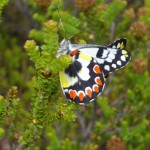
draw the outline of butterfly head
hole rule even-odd
[[[56,58],[58,58],[62,55],[68,54],[70,52],[70,48],[71,44],[69,40],[63,39],[60,44],[59,46],[59,50],[58,50]]]

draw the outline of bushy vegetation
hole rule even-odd
[[[45,150],[74,150],[78,149],[99,150],[149,150],[150,146],[150,86],[150,20],[149,16],[150,12],[150,0],[86,0],[88,1],[80,0],[65,1],[57,0],[16,0],[12,1],[2,0],[0,4],[0,100],[0,149],[26,149]],[[64,38],[68,38],[73,35],[70,42],[75,43],[87,43],[105,45],[109,44],[118,38],[126,37],[128,41],[127,46],[127,50],[131,52],[132,59],[128,65],[123,69],[111,74],[107,79],[106,86],[102,95],[95,101],[87,105],[85,108],[81,106],[65,100],[60,85],[58,73],[69,65],[71,61],[69,56],[65,55],[56,60],[56,55],[60,41]],[[63,29],[59,19],[61,19],[64,27]]]

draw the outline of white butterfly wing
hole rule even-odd
[[[126,39],[120,39],[118,40],[117,40],[113,43],[107,46],[94,45],[90,44],[79,45],[75,44],[74,46],[76,46],[79,50],[81,52],[89,55],[95,59],[100,65],[103,71],[105,76],[106,76],[110,73],[114,71],[124,67],[129,61],[131,59],[130,54],[130,53],[125,50],[126,43],[127,43]]]

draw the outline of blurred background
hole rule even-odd
[[[0,9],[0,93],[0,150],[24,149],[49,150],[74,150],[78,149],[99,150],[150,150],[150,54],[150,0],[59,0],[1,0]],[[45,50],[48,45],[49,40],[52,40],[50,44],[56,43],[55,52],[58,48],[58,44],[64,37],[68,38],[73,34],[72,43],[86,43],[103,45],[107,45],[119,38],[127,38],[127,50],[131,52],[132,59],[126,67],[111,74],[107,79],[106,86],[102,95],[95,101],[89,104],[84,108],[66,101],[63,96],[59,81],[58,72],[55,68],[56,63],[51,63],[49,67],[51,72],[44,72],[37,62],[38,58],[35,51],[28,52],[27,46],[24,46],[27,40],[33,40],[37,43],[31,49],[37,49],[41,46],[40,52]],[[49,20],[58,22],[57,28],[51,34],[52,28],[48,32],[42,24],[48,23]],[[44,91],[46,104],[40,105],[39,91]],[[64,27],[65,34],[60,23],[60,18]],[[48,86],[51,91],[45,90]],[[53,60],[52,55],[48,57]],[[60,14],[58,12],[58,5]]]

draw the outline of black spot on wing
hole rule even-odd
[[[103,51],[105,47],[101,46],[100,46],[98,51],[96,57],[101,58],[103,55]]]
[[[82,67],[80,62],[76,61],[74,62],[68,66],[69,67],[65,69],[65,73],[69,75],[71,77],[76,77],[77,75],[77,71],[78,73],[80,69],[81,70]]]
[[[79,54],[81,53],[77,53],[74,57],[74,59],[78,59],[79,58]]]

